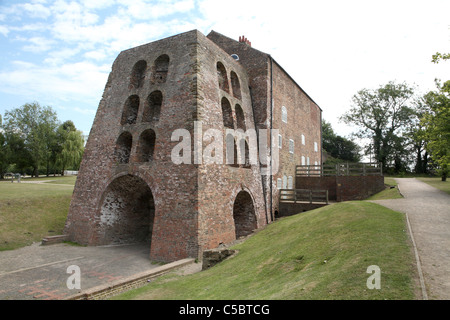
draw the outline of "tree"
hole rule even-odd
[[[384,170],[385,170],[389,162],[394,162],[400,159],[398,152],[394,153],[400,142],[402,130],[408,122],[413,112],[412,104],[413,100],[414,90],[405,83],[397,84],[393,82],[389,83],[374,90],[363,89],[353,96],[353,104],[348,112],[341,117],[341,120],[348,124],[352,124],[358,126],[359,130],[356,134],[357,137],[364,138],[370,138],[373,142],[373,150],[377,161],[381,162]]]
[[[41,164],[47,164],[50,157],[50,146],[54,138],[54,131],[58,125],[58,121],[55,110],[54,112],[51,107],[41,107],[37,102],[25,104],[21,107],[5,112],[5,122],[4,129],[6,133],[15,141],[22,138],[24,147],[28,153],[30,166],[33,168],[32,176],[38,176],[38,169]]]
[[[427,143],[426,147],[431,156],[432,160],[437,164],[442,181],[446,181],[450,168],[450,80],[441,85],[438,80],[436,81],[438,92],[432,91],[425,95],[424,99],[430,110],[422,116],[422,123],[425,128],[423,135]]]
[[[77,168],[81,160],[84,150],[84,140],[81,131],[76,130],[76,127],[71,120],[65,122],[59,126],[57,132],[60,150],[56,158],[57,163],[61,169],[61,174],[64,175],[64,171],[69,167]]]
[[[329,124],[326,120],[322,120],[322,134],[323,142],[322,144],[324,149],[331,158],[327,158],[327,162],[356,162],[360,161],[361,157],[359,153],[360,151],[360,147],[352,141],[345,138],[336,134],[332,128],[330,122]]]

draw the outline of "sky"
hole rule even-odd
[[[257,0],[56,0],[0,0],[0,115],[26,103],[37,102],[42,106],[51,106],[57,113],[60,121],[72,120],[78,129],[89,134],[113,62],[121,51],[167,37],[196,29],[206,35],[212,30],[237,40],[243,35],[252,42],[252,47],[271,55],[319,106],[323,111],[323,118],[330,123],[336,133],[347,137],[356,129],[338,120],[350,108],[353,96],[361,89],[376,89],[392,81],[414,85],[418,96],[436,88],[435,79],[450,80],[450,62],[432,63],[430,58],[437,52],[450,53],[450,0],[387,0],[313,0],[279,0],[275,1]]]

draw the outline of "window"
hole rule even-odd
[[[169,56],[164,54],[165,55],[162,55],[156,59],[154,64],[153,81],[155,83],[162,83],[166,82],[168,72],[169,64],[169,60],[170,62]]]
[[[305,157],[303,156],[301,156],[301,163],[302,165],[306,165]]]
[[[136,89],[142,87],[144,82],[146,69],[147,69],[147,62],[144,60],[139,60],[134,66],[132,72],[130,81],[130,85]]]
[[[235,72],[231,71],[230,76],[231,84],[232,86],[233,96],[238,99],[241,100],[241,94],[240,83],[237,75]]]
[[[240,105],[238,104],[236,104],[235,109],[236,119],[237,129],[242,129],[245,133],[246,129],[245,118],[244,113]]]
[[[287,177],[285,174],[283,177],[283,189],[287,189]]]
[[[163,99],[161,91],[153,91],[148,97],[145,105],[144,112],[142,120],[144,122],[155,122],[159,121],[160,114],[162,102]]]
[[[282,121],[286,123],[287,123],[287,110],[285,106],[282,106],[281,112],[282,114]]]
[[[279,178],[277,180],[277,189],[281,189],[282,187],[282,180],[283,179]]]
[[[293,178],[294,177],[290,176],[288,178],[288,189],[293,189]]]
[[[301,135],[302,145],[305,145],[305,136],[303,134]]]
[[[142,133],[139,138],[137,154],[137,161],[140,162],[148,162],[152,160],[153,158],[154,149],[155,145],[155,134],[153,130],[149,129],[148,129],[143,132]]]
[[[311,158],[307,157],[307,163],[306,163],[309,167],[310,163],[310,159]]]
[[[226,70],[224,66],[221,62],[217,62],[217,72],[219,87],[220,89],[225,91],[229,93],[229,88],[227,74]]]
[[[318,146],[317,142],[314,142],[314,151],[317,152],[318,152]]]
[[[137,118],[140,100],[138,96],[136,95],[132,95],[126,100],[123,111],[121,121],[121,125],[130,124],[135,124]]]
[[[232,110],[230,102],[224,97],[221,102],[222,111],[222,115],[224,127],[232,129],[234,129],[234,125],[233,120]]]
[[[281,149],[282,147],[282,135],[278,134],[278,148]]]
[[[120,164],[125,164],[129,162],[132,144],[132,135],[128,132],[123,132],[119,137],[117,140],[115,150],[115,155],[116,161]]]
[[[293,155],[294,151],[294,140],[290,139],[289,140],[289,153],[292,153]]]

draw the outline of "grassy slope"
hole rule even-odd
[[[372,203],[359,201],[340,203],[278,220],[234,248],[240,251],[236,256],[221,263],[208,270],[188,276],[169,275],[161,278],[142,288],[120,295],[115,299],[308,299],[414,299],[414,274],[413,259],[406,233],[404,215]],[[381,270],[381,290],[369,290],[365,284],[369,276],[366,272],[369,265],[378,265]]]
[[[51,235],[62,234],[73,190],[68,178],[64,184],[68,183],[68,186],[63,186],[48,184],[36,184],[0,182],[0,250],[7,250],[22,247],[41,240],[44,236]],[[75,180],[72,177],[73,185]]]

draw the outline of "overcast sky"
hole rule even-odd
[[[402,82],[417,86],[417,93],[422,94],[435,88],[434,79],[450,80],[450,62],[431,64],[431,56],[437,52],[450,52],[450,0],[407,1],[397,0],[359,0],[355,1],[337,0],[292,1],[240,0],[217,1],[213,0],[40,0],[24,1],[0,0],[0,114],[34,101],[53,108],[61,121],[73,120],[77,128],[88,135],[113,61],[122,50],[195,29],[207,35],[212,29],[236,40],[243,34],[251,41],[254,48],[270,54],[283,67],[323,110],[323,117],[330,122],[337,133],[347,137],[353,129],[337,120],[351,106],[351,97],[363,88],[374,89],[391,81]]]

